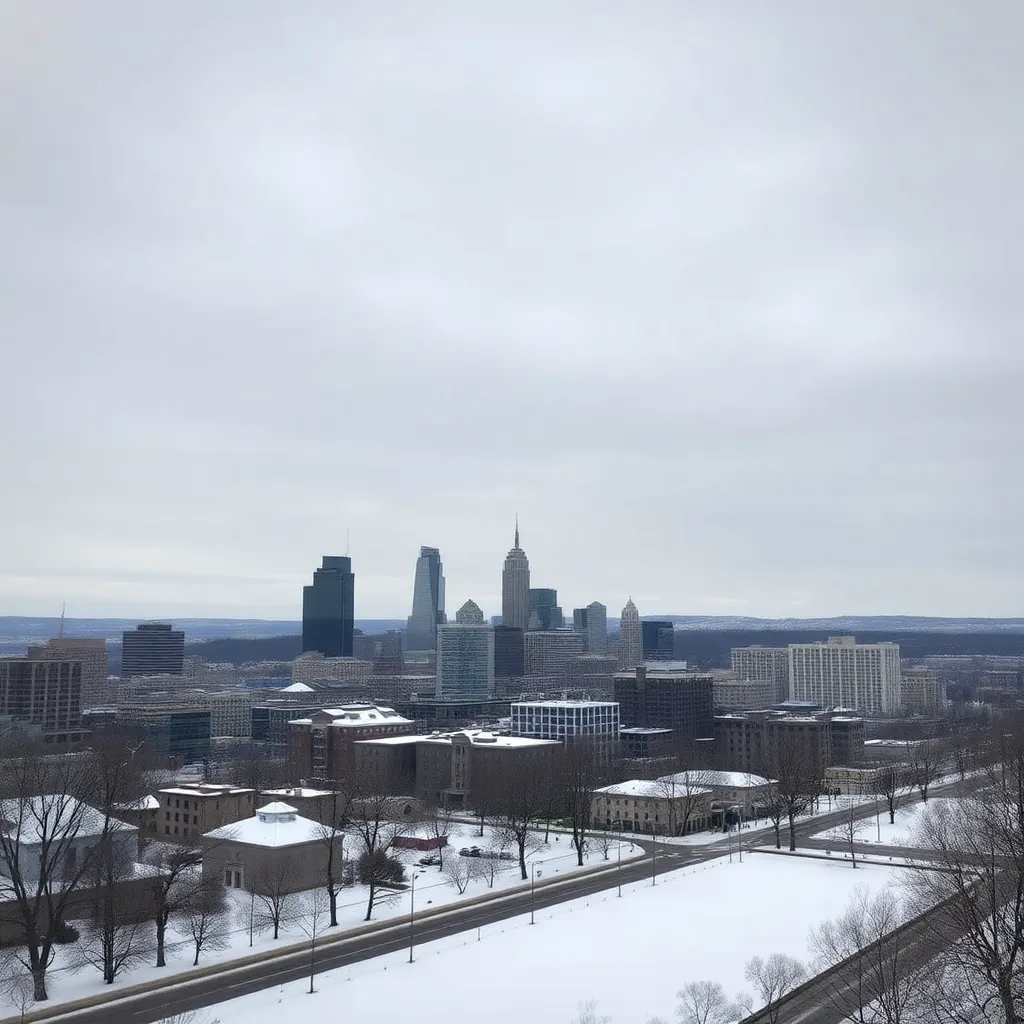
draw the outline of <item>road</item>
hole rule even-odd
[[[44,1021],[58,1016],[71,1024],[145,1024],[308,977],[310,968],[308,947],[281,956],[271,949],[260,962],[203,977],[170,975],[165,986],[153,991],[69,1013],[59,1005],[37,1008],[25,1016],[25,1022]],[[595,874],[569,877],[538,886],[532,899],[529,891],[513,893],[494,902],[453,908],[415,923],[415,940],[418,945],[529,913],[532,901],[535,910],[616,888],[620,881],[623,885],[652,879],[652,873],[661,874],[727,854],[725,845],[683,846],[658,843],[652,866],[651,841],[633,838],[648,851],[644,859],[634,860]],[[409,921],[404,919],[372,933],[333,941],[317,949],[316,974],[409,947]],[[817,814],[796,824],[798,843],[847,819],[847,810]],[[771,832],[743,838],[743,848],[773,840]],[[954,784],[934,788],[935,797],[954,791]],[[875,813],[873,805],[864,805],[864,817]],[[788,829],[782,829],[783,847],[788,845]]]

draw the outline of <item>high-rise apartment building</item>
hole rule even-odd
[[[327,657],[351,657],[353,652],[354,606],[354,575],[351,570],[351,559],[346,556],[323,556],[322,567],[314,571],[312,584],[303,587],[303,620],[302,643],[303,652],[317,651]]]
[[[529,631],[524,635],[525,661],[526,676],[560,676],[564,673],[569,662],[584,655],[584,641],[582,635],[570,629],[544,631]]]
[[[472,599],[468,599],[460,608],[456,614],[456,623],[462,625],[484,625],[484,619],[482,611]]]
[[[494,678],[519,678],[525,674],[524,644],[524,630],[514,627],[500,625],[494,627]]]
[[[82,708],[99,707],[111,700],[111,689],[108,679],[108,665],[106,641],[101,638],[58,637],[50,639],[44,646],[29,647],[28,657],[37,660],[80,661],[82,665],[81,678]]]
[[[516,522],[514,545],[506,557],[502,574],[502,625],[517,628],[524,631],[528,628],[530,616],[530,571],[527,556],[520,546],[518,522]]]
[[[830,637],[826,642],[789,645],[790,696],[792,700],[820,704],[824,709],[841,708],[853,709],[870,714],[890,714],[899,711],[902,705],[901,686],[901,663],[898,643],[858,644],[853,636]]]
[[[494,693],[494,630],[487,624],[446,624],[438,627],[437,636],[437,655],[436,696],[443,700],[461,700],[471,698],[486,698]]]
[[[912,668],[901,670],[901,695],[904,710],[912,714],[924,713],[941,709],[946,704],[945,684],[938,679],[935,670],[927,668]]]
[[[37,728],[46,743],[64,744],[81,741],[81,687],[82,663],[76,660],[62,661],[25,658],[1,658],[0,663],[0,714]]]
[[[620,635],[618,649],[618,655],[619,667],[623,670],[632,670],[643,661],[643,649],[641,625],[637,608],[630,597],[620,615]]]
[[[408,620],[406,649],[412,651],[434,650],[436,643],[436,627],[445,622],[445,581],[439,549],[431,547],[421,546],[415,570],[412,612]]]
[[[790,699],[789,684],[789,650],[785,647],[748,646],[731,649],[731,668],[739,681],[770,682],[774,685],[774,704]]]
[[[595,600],[585,608],[586,620],[587,650],[589,654],[600,656],[606,655],[608,651],[607,620],[607,607]]]
[[[672,622],[667,620],[642,620],[641,625],[641,633],[643,658],[644,662],[657,661],[675,661],[674,638],[674,627]]]
[[[562,628],[564,621],[562,610],[558,605],[557,590],[550,588],[531,588],[529,592],[530,612],[530,619],[528,629],[533,630],[553,630]]]
[[[154,622],[139,624],[135,630],[123,632],[121,678],[127,680],[136,676],[159,675],[183,676],[185,632],[173,629],[171,624]]]

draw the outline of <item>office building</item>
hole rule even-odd
[[[147,752],[165,755],[182,764],[203,761],[209,757],[211,736],[210,727],[211,714],[209,710],[187,705],[130,703],[119,705],[117,719],[119,727],[136,731],[145,744]]]
[[[776,693],[776,683],[770,680],[758,681],[721,678],[716,676],[713,687],[715,711],[758,710],[770,708],[775,703]]]
[[[295,694],[296,698],[305,696],[306,700],[274,699],[253,706],[251,713],[251,735],[253,742],[265,746],[268,756],[280,756],[288,752],[290,740],[290,723],[296,720],[305,719],[318,712],[330,701],[338,702],[339,696],[326,693],[315,698],[308,694]]]
[[[573,610],[573,630],[583,637],[585,652],[588,648],[587,625],[587,608],[577,608]]]
[[[529,632],[524,635],[524,656],[526,675],[547,676],[563,676],[570,661],[583,655],[584,651],[584,641],[583,636],[570,629]]]
[[[185,632],[173,629],[171,624],[154,622],[139,624],[134,631],[124,631],[122,642],[121,679],[128,680],[135,676],[164,675],[183,676]]]
[[[620,669],[627,671],[635,668],[643,661],[643,647],[641,625],[637,608],[630,597],[620,615],[620,634],[618,648],[618,661]]]
[[[790,699],[818,703],[827,708],[847,708],[874,715],[894,714],[902,709],[900,653],[896,643],[858,644],[853,636],[830,637],[826,642],[789,645]]]
[[[502,625],[517,628],[524,631],[528,628],[530,617],[530,572],[528,559],[525,553],[520,547],[518,521],[516,521],[514,545],[506,557],[502,574]]]
[[[619,703],[621,724],[626,727],[651,727],[672,729],[675,750],[692,758],[696,768],[704,754],[704,740],[709,745],[714,734],[713,677],[709,674],[689,672],[677,663],[663,662],[638,666],[631,672],[620,672],[615,676],[614,685],[615,700]]]
[[[354,575],[351,569],[351,559],[346,556],[323,556],[322,567],[314,571],[313,584],[303,587],[303,612],[302,645],[303,652],[318,652],[328,658],[353,656],[354,604]]]
[[[557,590],[549,588],[531,588],[529,592],[530,610],[529,630],[553,630],[562,628],[564,621],[563,613],[557,602]]]
[[[511,722],[510,731],[512,735],[541,739],[556,740],[566,745],[582,740],[592,746],[596,758],[602,762],[609,762],[618,753],[619,705],[613,701],[547,700],[515,702],[511,704]]]
[[[82,662],[76,660],[68,661],[42,660],[27,658],[0,658],[0,716],[7,716],[24,731],[36,733],[47,743],[65,745],[79,742],[83,739],[81,695]],[[26,730],[26,726],[36,727]]]
[[[439,549],[422,545],[415,569],[412,613],[408,620],[406,649],[413,651],[436,650],[436,627],[445,622],[445,581]]]
[[[292,683],[312,684],[318,682],[344,682],[361,681],[369,679],[372,673],[373,666],[372,662],[348,657],[325,657],[317,651],[298,656],[292,663],[291,672]]]
[[[30,647],[27,656],[31,659],[41,660],[80,661],[82,666],[81,679],[82,708],[97,707],[110,702],[111,688],[108,678],[107,642],[101,638],[58,637],[48,640],[44,646]]]
[[[731,668],[738,680],[757,682],[766,681],[774,684],[775,695],[766,707],[789,699],[789,651],[787,647],[748,646],[731,649]]]
[[[494,627],[494,678],[517,678],[525,675],[524,631],[516,627],[501,625]]]
[[[199,784],[195,786],[165,788],[157,791],[156,798],[160,804],[157,813],[157,831],[167,842],[195,843],[205,832],[237,822],[253,814],[255,790],[227,785]]]
[[[459,700],[490,697],[494,690],[494,630],[487,624],[447,624],[437,627],[437,670],[436,698],[446,700]]]
[[[903,708],[908,714],[921,714],[942,709],[946,703],[945,686],[938,678],[935,670],[926,668],[901,669],[901,692]]]
[[[465,602],[459,609],[456,614],[456,624],[463,625],[484,625],[484,618],[481,610],[477,604],[470,599]]]
[[[643,661],[647,662],[656,661],[675,661],[674,642],[674,627],[672,621],[662,620],[643,620],[641,624],[641,634]]]
[[[587,653],[597,656],[605,656],[608,652],[607,617],[607,607],[596,601],[590,604],[584,609],[586,616]]]
[[[616,658],[592,654],[570,658],[563,667],[564,690],[586,694],[589,699],[612,700],[614,687],[613,681],[618,668]]]

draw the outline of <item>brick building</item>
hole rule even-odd
[[[713,678],[710,674],[687,671],[684,663],[665,662],[642,665],[631,671],[617,673],[614,679],[614,699],[620,704],[620,722],[623,727],[666,728],[673,730],[673,746],[677,751],[692,750],[698,746],[698,741],[711,738],[714,734]]]
[[[166,788],[158,791],[156,797],[160,805],[157,815],[157,832],[166,841],[189,843],[197,841],[204,833],[239,821],[253,814],[255,790],[224,785],[200,784],[195,786]]]

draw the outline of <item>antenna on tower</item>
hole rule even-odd
[[[348,528],[346,528],[346,550],[345,552],[347,558],[350,554],[350,532]]]
[[[67,602],[62,602],[62,611],[60,621],[58,637],[63,639],[64,635],[66,603]]]

